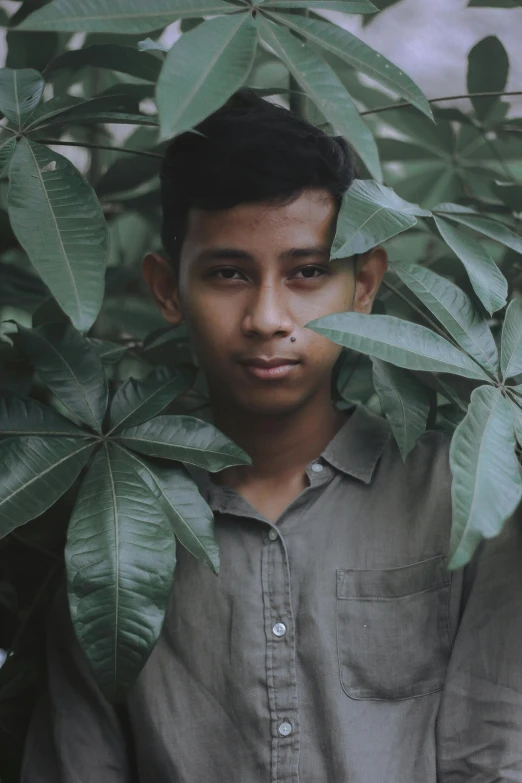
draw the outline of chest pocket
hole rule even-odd
[[[440,690],[443,686],[451,646],[448,622],[449,574],[446,569],[444,555],[401,567],[382,570],[337,569],[337,643],[341,684],[346,694],[355,699],[397,700],[421,696]]]

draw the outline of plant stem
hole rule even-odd
[[[513,91],[511,92],[487,92],[471,93],[459,95],[446,96],[437,98],[427,99],[429,103],[460,99],[474,97],[510,96],[522,95],[522,91]],[[360,116],[411,106],[411,103],[407,102],[402,102],[398,103],[390,104],[384,106],[359,112]]]
[[[54,139],[39,139],[38,141],[43,144],[63,146],[82,147],[90,149],[97,149],[124,152],[132,154],[145,156],[159,159],[163,159],[163,155],[160,154],[142,150],[136,150],[118,146],[93,144],[85,142],[72,142]]]

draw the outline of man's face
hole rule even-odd
[[[331,372],[341,348],[305,327],[309,321],[329,314],[354,309],[356,282],[352,261],[329,261],[336,207],[333,197],[326,190],[306,190],[289,205],[245,204],[226,210],[210,211],[194,209],[190,213],[179,266],[178,280],[173,285],[170,303],[160,296],[145,262],[145,276],[161,304],[164,315],[172,324],[185,320],[199,364],[204,372],[213,398],[252,412],[274,415],[288,413],[302,406],[330,383]]]

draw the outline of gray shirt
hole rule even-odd
[[[306,468],[309,485],[272,524],[233,490],[212,484],[203,474],[200,487],[214,511],[221,558],[219,577],[181,548],[162,636],[122,709],[116,710],[99,694],[76,643],[66,609],[55,612],[49,634],[49,687],[35,714],[27,746],[22,783],[384,783],[494,783],[522,781],[522,553],[521,527],[511,520],[501,536],[484,544],[469,568],[452,574],[447,569],[451,506],[448,437],[427,431],[404,464],[385,421],[358,407],[320,456]]]

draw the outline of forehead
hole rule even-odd
[[[189,214],[184,244],[184,250],[196,250],[209,245],[230,244],[240,243],[243,247],[254,246],[259,243],[291,243],[328,242],[333,226],[333,219],[336,214],[336,203],[334,198],[328,191],[320,189],[313,189],[302,192],[291,204],[277,205],[264,203],[244,204],[225,210],[210,210],[192,209]]]

